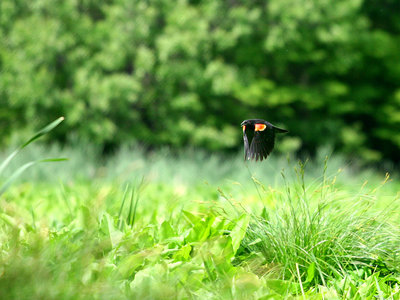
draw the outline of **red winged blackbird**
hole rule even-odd
[[[268,122],[264,120],[260,119],[249,119],[251,120],[246,120],[241,123],[243,130],[243,134],[245,153],[245,160],[257,160],[255,161],[266,159],[273,149],[275,140],[275,133],[285,133],[289,131],[279,128]]]

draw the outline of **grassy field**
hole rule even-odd
[[[244,163],[241,154],[230,156],[210,155],[194,149],[172,155],[168,150],[145,154],[139,147],[126,147],[102,160],[94,147],[48,148],[30,144],[3,172],[1,182],[5,182],[24,162],[47,157],[68,157],[68,161],[38,164],[25,172],[0,198],[0,299],[293,299],[400,299],[400,270],[399,181],[374,170],[361,170],[339,158],[326,159],[322,152],[316,160],[304,164],[290,158],[273,156],[263,163]],[[0,162],[11,152],[5,151]]]

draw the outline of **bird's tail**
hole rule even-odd
[[[288,130],[284,129],[274,126],[275,132],[280,133],[285,133],[290,132]]]

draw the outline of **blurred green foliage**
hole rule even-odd
[[[399,160],[400,140],[400,8],[398,0],[340,0],[336,1],[282,0],[259,1],[253,0],[220,1],[158,0],[139,1],[123,0],[37,0],[28,2],[21,0],[1,0],[0,6],[0,140],[6,144],[13,132],[35,129],[61,115],[66,117],[65,125],[57,131],[59,141],[65,141],[72,137],[78,137],[105,145],[118,145],[126,141],[142,142],[148,145],[198,146],[208,149],[235,149],[241,146],[239,123],[246,118],[263,118],[291,130],[282,146],[286,150],[301,150],[313,153],[321,145],[331,145],[345,153],[356,155],[370,161],[384,159]]]

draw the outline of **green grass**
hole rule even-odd
[[[271,214],[267,208],[260,216],[253,214],[253,221],[247,229],[247,234],[242,243],[247,257],[259,252],[262,256],[266,275],[268,271],[268,265],[272,265],[273,274],[283,280],[296,279],[303,288],[319,285],[327,286],[329,282],[355,274],[370,275],[379,272],[378,278],[385,278],[400,271],[397,254],[400,244],[400,233],[396,222],[398,216],[395,198],[390,202],[386,203],[386,208],[382,210],[376,209],[377,203],[380,199],[376,197],[376,190],[362,190],[356,194],[343,196],[336,190],[333,182],[324,177],[321,183],[314,186],[305,184],[302,176],[305,172],[302,164],[297,171],[300,176],[299,183],[292,185],[287,184],[284,191],[274,192],[271,201],[279,203]],[[270,192],[263,189],[266,197]],[[246,261],[246,255],[241,259]]]
[[[47,148],[33,144],[19,153],[17,158],[4,170],[2,181],[6,181],[20,165],[44,157],[68,157],[69,161],[38,165],[26,171],[0,198],[0,299],[280,299],[284,298],[347,299],[399,299],[399,259],[400,240],[398,206],[398,180],[392,180],[372,170],[357,170],[340,158],[331,157],[326,164],[323,156],[305,166],[292,159],[273,156],[261,164],[249,164],[247,169],[240,154],[227,157],[188,150],[175,155],[166,150],[147,154],[138,147],[125,147],[107,159],[100,159],[95,147]]]

